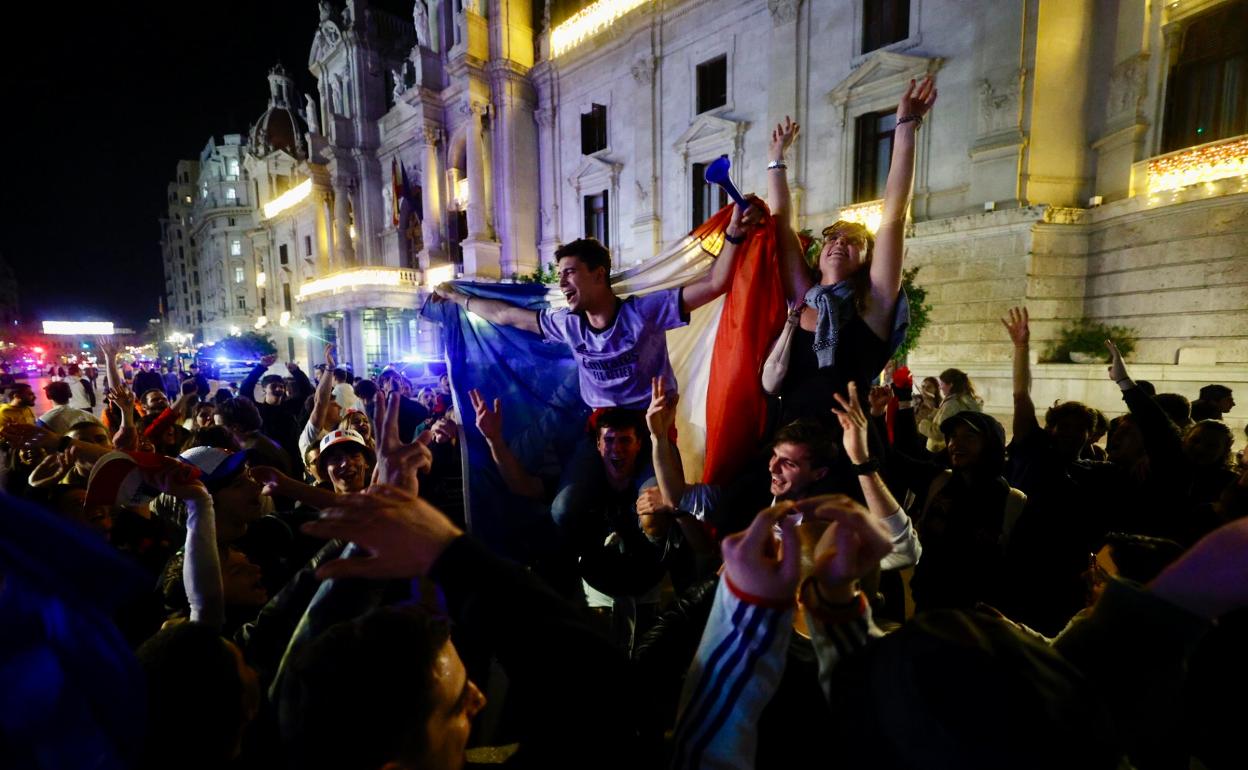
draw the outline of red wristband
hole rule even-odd
[[[784,600],[780,600],[757,596],[744,591],[735,585],[726,571],[723,578],[728,588],[737,598],[746,603],[757,606],[773,609],[788,609],[794,605],[796,599],[791,596]]]

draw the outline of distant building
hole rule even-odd
[[[296,130],[294,95],[270,79],[271,103],[243,160],[251,227],[238,255],[223,252],[232,236],[205,223],[228,215],[222,207],[196,210],[194,236],[225,272],[205,293],[205,335],[290,313],[290,324],[339,342],[348,360],[369,367],[405,351],[431,351],[432,333],[412,317],[429,285],[449,272],[504,279],[529,272],[567,241],[590,234],[607,243],[619,268],[640,262],[672,243],[726,202],[720,190],[702,182],[704,164],[728,154],[741,189],[764,192],[770,129],[787,114],[804,125],[788,168],[799,226],[816,231],[840,217],[868,221],[879,212],[898,97],[910,79],[937,76],[940,103],[921,129],[906,254],[933,304],[932,325],[911,360],[924,374],[951,365],[968,370],[998,413],[1010,409],[1008,344],[998,320],[1011,305],[1028,304],[1039,351],[1071,320],[1087,317],[1139,330],[1135,372],[1191,396],[1202,382],[1248,383],[1248,335],[1240,323],[1248,304],[1248,179],[1247,0],[1064,0],[1060,2],[921,0],[555,0],[414,0],[413,18],[398,18],[362,0],[321,3],[307,66],[319,82]],[[1113,389],[1071,393],[1071,378],[1100,377],[1093,368],[1036,367],[1036,402],[1077,397],[1120,411]],[[220,198],[220,166],[198,173]],[[269,216],[257,207],[279,201],[290,204]]]

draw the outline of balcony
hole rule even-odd
[[[422,289],[422,275],[420,270],[389,267],[361,267],[341,271],[304,282],[295,297],[301,315],[305,315],[369,307],[417,307]]]
[[[1161,205],[1197,198],[1239,193],[1248,190],[1248,136],[1238,136],[1154,157],[1134,164],[1131,177],[1131,195],[1148,195],[1148,205]]]

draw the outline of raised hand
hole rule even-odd
[[[886,385],[880,386],[873,386],[869,392],[868,397],[868,402],[871,416],[875,417],[884,416],[893,395],[893,388]]]
[[[903,118],[914,116],[921,118],[931,110],[937,98],[937,92],[932,75],[928,75],[923,81],[916,86],[916,81],[911,79],[905,92],[899,101],[896,115],[899,121]]]
[[[676,408],[679,398],[678,394],[667,394],[662,378],[654,377],[652,381],[652,398],[646,414],[646,422],[652,436],[666,440],[676,419]]]
[[[261,357],[259,363],[267,368],[273,365],[278,360],[278,356],[276,354],[264,355],[266,356]]]
[[[430,436],[427,432],[412,444],[403,444],[399,431],[400,394],[393,392],[376,400],[375,420],[378,427],[377,451],[377,465],[374,472],[374,483],[399,487],[415,495],[419,489],[419,473],[427,471],[432,467],[432,454],[428,448]]]
[[[851,381],[848,386],[849,396],[845,397],[838,393],[832,394],[841,408],[832,407],[831,411],[835,414],[843,429],[843,445],[850,463],[859,464],[865,463],[869,459],[868,446],[868,422],[863,412],[858,398],[856,384]],[[886,393],[888,388],[882,388]]]
[[[41,460],[31,473],[29,477],[29,485],[34,488],[44,488],[57,484],[73,465],[66,453],[58,452],[50,452]]]
[[[488,404],[477,389],[473,389],[468,392],[475,414],[475,420],[477,428],[487,440],[493,442],[501,439],[503,434],[503,418],[501,412],[501,399],[495,398],[492,411]]]
[[[784,121],[776,125],[772,132],[769,148],[769,161],[783,162],[785,154],[800,132],[800,125],[786,115]]]
[[[643,531],[649,538],[657,540],[666,536],[671,524],[672,507],[665,503],[661,490],[657,487],[648,487],[641,490],[635,505],[641,527]]]
[[[892,551],[892,540],[886,527],[863,506],[844,495],[824,495],[796,502],[796,508],[807,518],[830,523],[815,546],[813,577],[819,581],[819,594],[828,601],[841,604],[852,600],[855,592],[855,583],[877,567],[881,559]]]
[[[299,365],[295,362],[286,362],[285,366],[288,372],[293,375],[299,370]]]
[[[97,348],[105,358],[110,360],[114,359],[119,351],[120,346],[112,336],[97,336],[95,339]]]
[[[745,531],[731,535],[722,541],[722,551],[726,575],[735,589],[754,599],[753,603],[785,605],[793,602],[800,575],[800,547],[795,524],[791,515],[794,511],[793,503],[785,502],[761,511]],[[772,529],[779,524],[782,542],[777,543]]]
[[[316,572],[321,579],[352,577],[379,579],[406,578],[426,575],[447,546],[464,533],[442,513],[411,491],[385,485],[372,487],[365,493],[338,496],[335,505],[324,510],[320,519],[304,524],[301,529],[307,534],[327,539],[338,538],[356,543],[370,554],[367,558],[334,560],[322,565]]]
[[[1105,344],[1111,355],[1111,363],[1107,368],[1107,372],[1110,380],[1117,383],[1130,379],[1122,356],[1115,344],[1112,340],[1106,340]]]
[[[325,344],[324,353],[325,362],[327,369],[326,374],[331,375],[336,366],[335,361],[336,345],[332,344]]]
[[[121,412],[123,416],[129,413],[134,409],[135,401],[135,396],[130,387],[123,383],[118,383],[110,392],[108,398]]]
[[[1029,323],[1029,315],[1026,307],[1012,307],[1006,318],[1001,319],[1014,345],[1020,347],[1028,345],[1030,336]]]

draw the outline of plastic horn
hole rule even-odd
[[[750,205],[737,189],[729,175],[731,163],[727,155],[722,155],[706,167],[704,177],[707,182],[721,186],[744,212]]]

